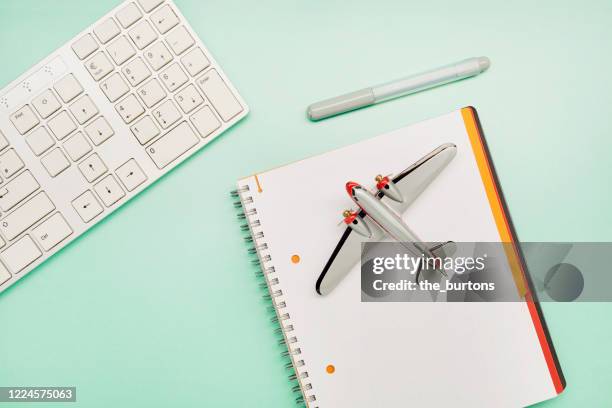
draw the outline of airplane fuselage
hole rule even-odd
[[[426,246],[422,244],[420,239],[392,209],[371,193],[358,184],[353,182],[349,182],[346,187],[349,194],[355,203],[378,225],[394,239],[401,243],[416,256],[423,254],[427,256],[433,256]]]

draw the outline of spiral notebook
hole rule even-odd
[[[457,144],[457,156],[411,206],[403,217],[425,242],[445,241],[450,233],[456,242],[497,241],[516,241],[475,110],[469,107],[343,148],[239,180],[235,195],[240,197],[244,230],[249,232],[269,293],[295,373],[289,378],[297,382],[293,390],[299,392],[298,401],[310,407],[456,407],[525,406],[557,396],[565,388],[565,382],[538,304],[533,302],[495,303],[361,303],[359,264],[328,297],[317,295],[315,282],[344,229],[338,226],[342,210],[350,205],[343,186],[349,180],[372,180],[375,174],[392,174],[402,170],[440,144],[449,143]]]

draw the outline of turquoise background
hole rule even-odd
[[[0,296],[0,385],[75,385],[79,402],[68,407],[192,407],[293,406],[294,399],[270,321],[228,194],[237,178],[363,139],[470,104],[478,110],[518,234],[523,241],[612,241],[612,198],[610,176],[612,86],[610,79],[612,27],[612,3],[608,0],[573,1],[407,0],[296,1],[176,0],[180,8],[252,108],[249,117],[27,277]],[[542,305],[568,382],[567,392],[541,407],[610,406],[612,304],[550,304]],[[113,0],[77,1],[0,0],[0,85],[5,85],[119,3]],[[318,123],[306,121],[305,107],[316,100],[480,54],[490,57],[493,67],[481,76]]]

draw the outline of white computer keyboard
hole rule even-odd
[[[0,98],[0,293],[52,255],[245,116],[248,112],[248,107],[175,5],[169,0],[127,0],[1,91]]]

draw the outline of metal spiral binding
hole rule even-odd
[[[317,408],[315,395],[309,377],[305,361],[300,358],[301,354],[298,338],[292,334],[294,330],[290,315],[286,310],[287,305],[283,297],[283,292],[280,288],[280,281],[275,268],[271,263],[272,259],[267,242],[262,242],[265,236],[261,228],[261,223],[257,216],[257,210],[254,206],[253,196],[249,195],[251,189],[248,185],[244,185],[231,192],[231,197],[240,199],[234,202],[234,207],[242,211],[236,216],[243,222],[240,227],[243,232],[250,232],[245,238],[245,242],[252,244],[248,249],[248,253],[258,257],[251,260],[251,264],[259,266],[256,276],[265,280],[258,286],[263,290],[268,290],[262,297],[267,301],[273,303],[266,309],[275,315],[269,320],[278,326],[275,330],[275,334],[282,335],[278,343],[286,348],[280,355],[290,360],[284,367],[293,371],[288,377],[289,381],[294,381],[298,383],[292,387],[292,392],[302,394],[295,399],[297,405],[304,405],[308,408]]]
[[[260,239],[264,237],[264,234],[261,230],[254,235],[253,236],[249,235],[243,238],[247,242],[252,242],[255,240],[256,240]]]

